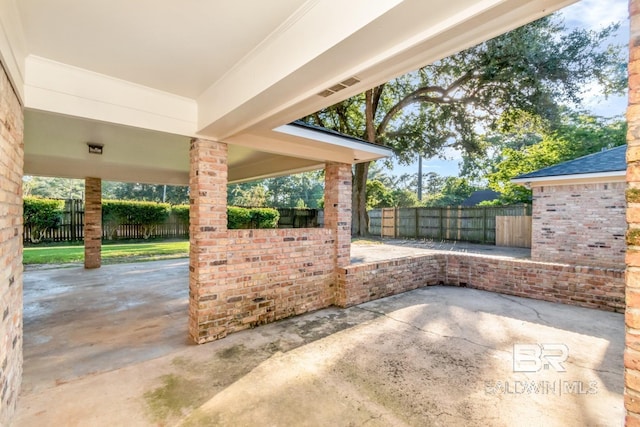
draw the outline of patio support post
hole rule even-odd
[[[625,313],[626,335],[626,345],[624,354],[625,380],[624,398],[626,413],[625,422],[627,426],[640,426],[640,195],[640,36],[640,0],[630,0],[629,5],[630,20],[629,61],[628,67],[629,77],[629,85],[627,117],[628,126],[627,139],[628,144],[627,151],[627,221],[628,225],[627,236],[626,269],[625,281],[626,285],[626,308]]]
[[[352,169],[350,164],[327,162],[325,170],[325,201],[324,205],[325,215],[325,227],[334,230],[335,264],[336,268],[347,266],[350,264],[351,231],[352,205]]]
[[[190,257],[189,298],[189,334],[191,339],[199,344],[222,338],[227,334],[227,315],[220,305],[219,294],[226,284],[227,244],[227,144],[201,139],[192,139],[190,149]]]
[[[85,180],[85,203],[84,226],[84,267],[88,269],[100,268],[101,264],[102,217],[102,212],[101,199],[102,195],[101,182],[100,178],[87,177]]]

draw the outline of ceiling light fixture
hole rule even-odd
[[[104,144],[89,142],[87,142],[88,149],[90,154],[96,154],[101,155],[103,154],[103,150]]]

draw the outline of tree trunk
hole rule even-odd
[[[363,237],[368,234],[368,215],[366,209],[366,185],[369,167],[370,162],[355,164],[355,171],[353,179],[352,194],[352,235]]]

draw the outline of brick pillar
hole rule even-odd
[[[84,225],[84,265],[86,269],[100,268],[101,264],[101,250],[102,228],[101,183],[101,178],[85,178],[85,202]]]
[[[626,275],[626,308],[625,312],[626,334],[626,345],[624,354],[625,380],[624,398],[626,411],[626,417],[625,422],[627,426],[640,426],[640,0],[630,0],[629,5],[630,18],[629,63],[628,67],[629,77],[629,102],[627,112],[628,129],[627,138],[628,145],[627,152],[627,216],[628,228],[627,232]]]
[[[190,223],[189,336],[198,344],[222,338],[227,334],[227,313],[220,307],[219,292],[226,284],[227,242],[227,214],[226,210],[227,192],[227,144],[199,139],[192,139],[190,149]]]
[[[13,90],[5,71],[0,63],[0,426],[10,425],[14,414],[21,384],[22,368],[23,301],[22,260],[23,217],[22,186],[24,152],[23,139],[23,111],[19,101]]]
[[[329,162],[326,164],[325,173],[325,201],[324,205],[325,219],[325,227],[334,230],[336,257],[335,259],[336,267],[343,267],[350,264],[351,232],[352,206],[352,170],[351,165],[347,164]]]

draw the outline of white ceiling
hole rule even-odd
[[[383,157],[386,152],[347,142],[324,141],[311,131],[300,134],[275,131],[285,124],[414,69],[516,27],[575,1],[571,0],[293,0],[56,0],[0,0],[0,57],[25,106],[25,173],[81,177],[92,173],[104,178],[148,182],[187,183],[188,161],[185,141],[194,136],[229,142],[230,179],[241,180],[319,167],[326,161],[357,162]],[[326,98],[317,94],[355,75],[360,82]],[[83,149],[91,137],[106,145],[104,157],[87,156]]]
[[[19,0],[18,5],[29,53],[38,56],[189,98],[196,98],[284,23],[306,0],[235,0],[231,1],[209,0]]]

